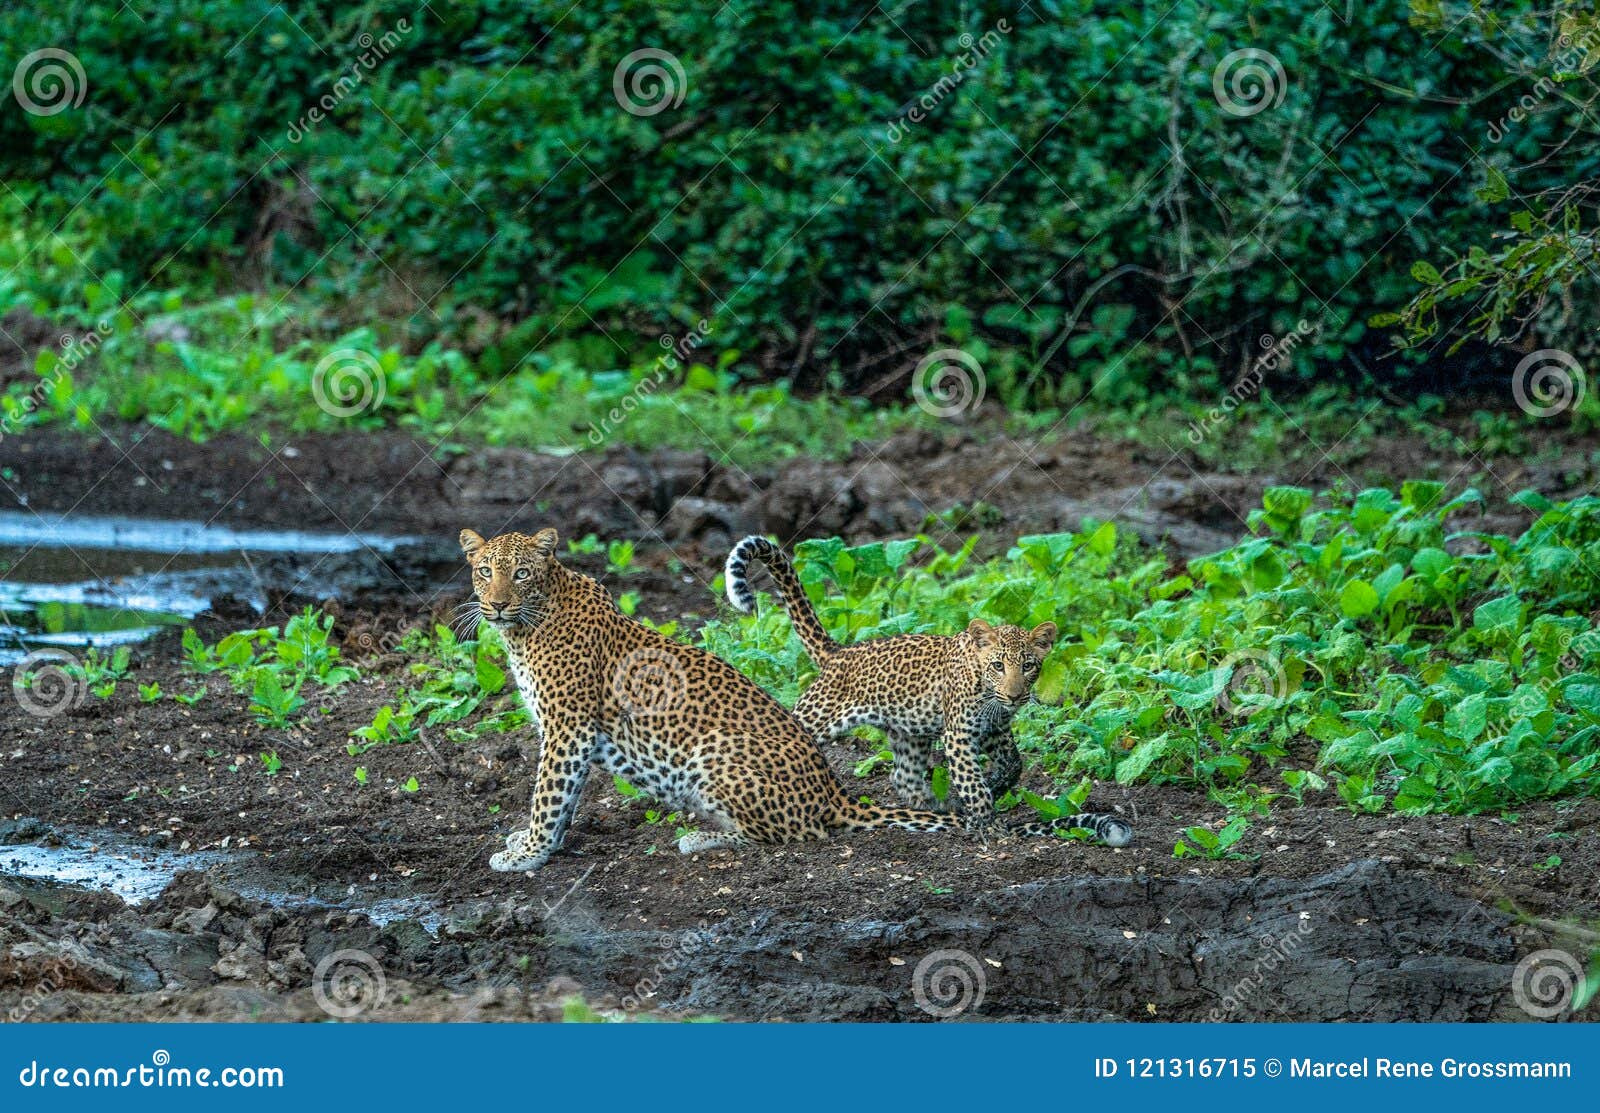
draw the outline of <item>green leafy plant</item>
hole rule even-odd
[[[1232,819],[1217,832],[1203,826],[1192,826],[1185,830],[1186,838],[1180,838],[1174,847],[1173,854],[1175,858],[1201,856],[1211,859],[1243,859],[1248,857],[1232,848],[1243,838],[1249,827],[1249,820],[1241,816]]]

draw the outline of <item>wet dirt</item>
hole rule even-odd
[[[362,1017],[542,1018],[575,991],[600,1008],[718,1015],[741,1019],[935,1019],[981,979],[985,994],[960,1011],[967,1019],[1518,1019],[1512,973],[1524,954],[1555,945],[1580,954],[1589,936],[1556,924],[1600,918],[1600,801],[1538,803],[1517,818],[1356,816],[1324,799],[1278,810],[1251,830],[1241,860],[1174,859],[1171,849],[1185,826],[1222,823],[1225,811],[1200,794],[1168,788],[1100,786],[1093,803],[1132,818],[1139,841],[1123,851],[1065,842],[886,833],[685,858],[675,853],[675,827],[593,777],[566,851],[533,877],[493,874],[486,860],[528,805],[532,771],[514,737],[380,747],[353,759],[343,745],[389,694],[385,680],[348,686],[335,708],[288,734],[256,728],[223,680],[183,678],[163,635],[139,666],[139,679],[208,689],[195,707],[139,704],[131,686],[43,722],[0,704],[0,798],[15,820],[1,827],[0,930],[0,1007],[16,1008],[63,955],[96,972],[93,984],[51,996],[53,1016],[321,1019],[311,990],[317,965],[339,950],[369,955],[394,992]],[[145,854],[176,877],[152,899],[148,883],[122,898],[56,886],[39,876],[75,877],[46,852],[63,842],[82,850],[98,839],[123,858]],[[829,756],[853,790],[888,797],[886,777],[855,778],[850,769],[865,751],[840,745]],[[258,754],[280,753],[284,768],[268,776]]]
[[[572,993],[613,1014],[669,1012],[751,1019],[1485,1020],[1527,1018],[1511,989],[1518,961],[1544,947],[1586,956],[1600,912],[1600,801],[1538,802],[1513,818],[1356,816],[1325,794],[1257,822],[1235,860],[1174,859],[1171,848],[1186,826],[1221,824],[1225,810],[1196,791],[1099,785],[1092,804],[1132,818],[1139,841],[1123,851],[1075,843],[887,833],[681,858],[673,824],[593,777],[565,851],[533,877],[492,874],[486,861],[527,809],[532,769],[517,737],[488,735],[463,746],[428,733],[422,743],[347,754],[348,734],[392,698],[409,662],[389,651],[405,626],[444,614],[465,592],[451,538],[463,524],[488,531],[556,522],[565,534],[640,537],[639,571],[606,583],[641,595],[640,612],[658,621],[707,615],[717,604],[708,586],[732,536],[748,529],[863,539],[919,529],[925,514],[984,501],[998,510],[983,528],[993,535],[1078,526],[1082,514],[1116,518],[1180,555],[1227,545],[1243,532],[1240,515],[1277,476],[1152,476],[1151,460],[1101,443],[985,445],[965,434],[864,447],[845,462],[800,461],[751,477],[693,454],[617,452],[587,460],[499,450],[435,461],[422,444],[394,436],[298,441],[274,455],[238,439],[194,447],[153,432],[119,447],[47,434],[0,442],[0,469],[31,510],[191,518],[243,527],[373,531],[425,538],[391,552],[269,553],[252,562],[253,594],[217,592],[197,623],[207,638],[332,597],[338,639],[364,672],[287,733],[258,727],[224,678],[186,673],[174,629],[136,650],[133,679],[202,698],[142,704],[133,683],[44,719],[0,698],[0,913],[0,1008],[36,1019],[327,1019],[324,964],[355,959],[381,989],[351,1019],[558,1019]],[[140,866],[147,883],[116,896],[109,878],[69,870],[104,847]],[[887,777],[854,778],[863,750],[837,745],[828,756],[852,790],[888,798]],[[1549,472],[1531,484],[1561,495],[1570,474]],[[603,554],[573,557],[579,569],[606,578]],[[106,490],[96,480],[119,466],[135,478]],[[283,768],[269,775],[261,754],[278,753]],[[914,469],[920,495],[899,484]],[[1035,768],[1031,788],[1053,788]]]
[[[633,538],[667,549],[672,559],[702,577],[717,566],[731,538],[756,530],[785,540],[835,535],[856,541],[928,531],[947,538],[978,531],[995,538],[1081,527],[1085,517],[1115,520],[1182,558],[1230,545],[1246,528],[1245,517],[1269,484],[1290,483],[1319,488],[1397,483],[1397,477],[1444,480],[1456,489],[1475,482],[1491,499],[1489,527],[1512,528],[1527,517],[1504,501],[1525,486],[1559,498],[1590,489],[1598,477],[1595,437],[1547,438],[1522,458],[1487,460],[1462,447],[1450,451],[1419,438],[1377,437],[1342,446],[1303,445],[1316,463],[1249,475],[1211,471],[1182,445],[1150,450],[1081,430],[1066,430],[1045,441],[1016,439],[984,423],[943,432],[909,431],[878,443],[856,443],[842,460],[797,459],[746,471],[708,452],[611,448],[602,453],[556,456],[513,447],[445,454],[423,440],[396,433],[295,437],[269,450],[248,437],[228,435],[198,446],[150,428],[112,430],[97,440],[48,429],[0,441],[0,491],[36,512],[191,518],[246,526],[419,535],[448,543],[466,525],[486,534],[555,524],[567,537]]]

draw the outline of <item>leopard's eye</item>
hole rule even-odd
[[[1005,667],[1003,661],[997,659],[992,662],[991,667],[995,672],[1003,672]]]
[[[1026,663],[1025,668],[1027,672],[1032,673],[1039,671],[1040,666],[1037,661],[1030,661]]]
[[[480,577],[487,579],[491,578],[492,574],[492,567],[486,564],[478,567],[477,571]]]
[[[526,568],[518,568],[514,575],[514,580],[521,581],[528,579],[531,574],[530,570]]]

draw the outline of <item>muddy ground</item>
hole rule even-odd
[[[345,752],[348,735],[389,699],[408,662],[381,652],[391,633],[465,595],[451,541],[456,529],[557,524],[567,534],[642,537],[640,571],[623,582],[655,620],[707,614],[716,604],[707,587],[731,537],[754,528],[784,536],[901,536],[953,504],[994,506],[993,535],[1078,526],[1083,514],[1117,518],[1182,557],[1232,542],[1262,487],[1272,481],[1331,482],[1330,476],[1214,476],[1092,439],[1044,445],[912,434],[837,462],[800,461],[753,476],[694,454],[615,452],[588,460],[500,450],[437,461],[404,436],[300,440],[273,455],[240,438],[195,447],[150,432],[115,445],[46,433],[0,442],[0,468],[14,500],[40,512],[104,513],[414,534],[421,542],[390,556],[281,557],[262,571],[274,613],[337,594],[338,635],[368,679],[341,689],[291,734],[256,727],[225,679],[184,674],[175,632],[139,647],[133,677],[172,692],[207,688],[197,705],[141,704],[132,684],[44,720],[0,699],[0,984],[0,1008],[34,1019],[321,1019],[347,1011],[362,1019],[554,1019],[574,994],[609,1014],[672,1012],[743,1019],[1526,1020],[1511,987],[1520,959],[1545,947],[1586,954],[1600,910],[1600,801],[1536,804],[1511,817],[1358,817],[1322,798],[1257,823],[1237,860],[1174,859],[1172,846],[1185,826],[1220,823],[1225,811],[1196,791],[1100,785],[1092,803],[1128,815],[1139,830],[1134,847],[891,833],[681,858],[672,826],[593,777],[566,851],[533,877],[492,874],[486,861],[527,807],[532,770],[515,736]],[[20,877],[5,848],[92,848],[113,845],[169,863],[176,875],[162,893],[142,901]],[[1373,473],[1466,479],[1474,464],[1409,445],[1329,467],[1363,483]],[[1493,465],[1499,482],[1570,495],[1593,449],[1578,447],[1534,465]],[[199,625],[208,638],[258,619],[244,604],[222,598]],[[854,779],[855,750],[835,746],[828,756],[853,789],[888,799],[887,778]],[[382,985],[343,1010],[338,992]],[[276,751],[284,767],[269,776],[257,755]],[[1495,528],[1516,524],[1501,503]]]

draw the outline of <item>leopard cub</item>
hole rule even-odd
[[[1018,784],[1023,766],[1010,726],[1017,708],[1032,700],[1033,683],[1058,634],[1054,623],[1045,622],[1031,630],[974,619],[964,632],[951,636],[907,634],[842,646],[825,632],[786,555],[767,539],[754,535],[739,542],[727,558],[725,577],[729,602],[748,614],[756,601],[747,578],[751,559],[766,564],[798,636],[820,672],[793,708],[794,716],[819,739],[840,737],[865,724],[885,731],[893,758],[891,781],[904,804],[925,809],[943,808],[932,791],[928,775],[935,743],[942,741],[953,795],[969,828],[982,830],[997,823],[994,800]],[[1056,820],[1054,828],[1085,827],[1110,846],[1126,846],[1132,839],[1132,826],[1118,816],[1089,813]],[[987,757],[987,769],[980,769],[979,756]]]

